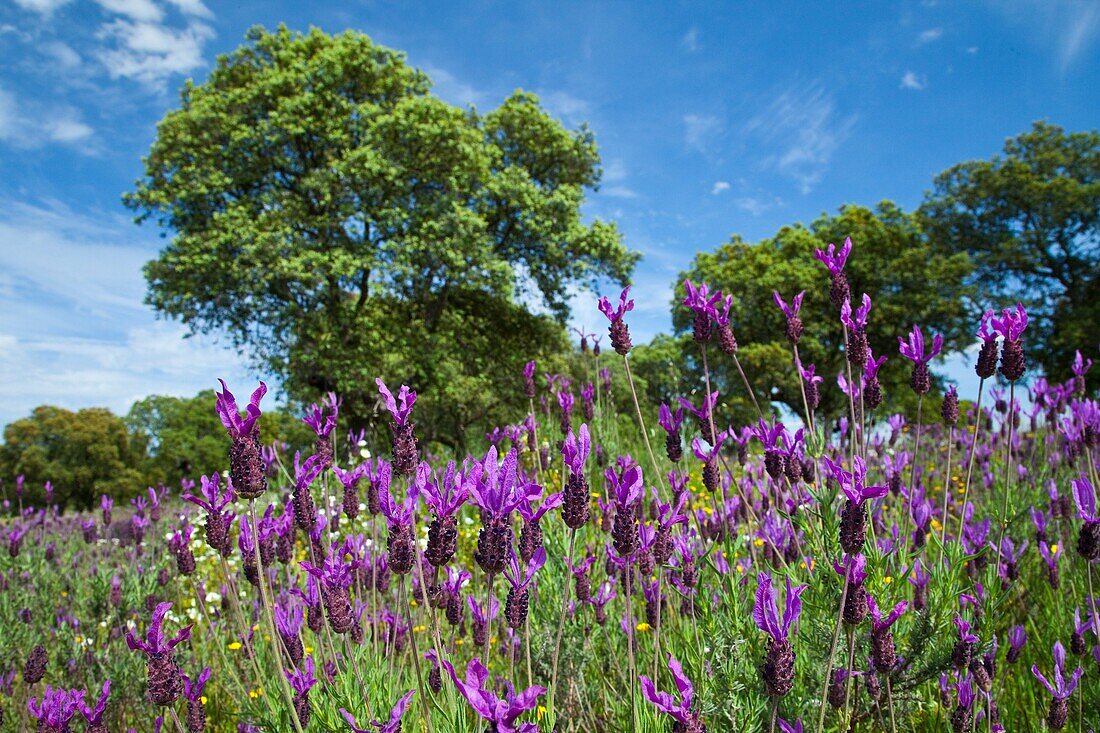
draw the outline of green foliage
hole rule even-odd
[[[431,95],[429,77],[406,64],[404,56],[352,31],[333,37],[315,29],[303,35],[281,27],[273,32],[252,28],[245,45],[220,59],[204,84],[184,87],[180,107],[162,119],[141,180],[124,201],[144,220],[155,220],[173,239],[146,269],[149,304],[198,332],[222,331],[267,369],[280,375],[291,394],[307,399],[332,389],[342,396],[353,426],[369,424],[378,411],[373,376],[406,382],[425,396],[418,404],[426,438],[460,446],[471,423],[497,420],[514,393],[508,378],[523,360],[558,348],[570,287],[606,277],[625,282],[635,261],[613,223],[580,221],[584,191],[598,185],[601,170],[594,137],[586,127],[570,132],[543,111],[536,96],[518,91],[487,115],[451,106]]]
[[[976,266],[969,280],[982,286],[981,307],[1001,308],[1020,299],[1038,327],[1029,328],[1025,342],[1031,356],[1051,379],[1068,378],[1075,349],[1091,350],[1095,345],[1096,324],[1100,318],[1100,148],[1100,134],[1096,131],[1067,133],[1057,126],[1037,121],[1031,130],[1006,141],[1002,154],[985,161],[969,161],[955,165],[937,177],[918,214],[929,237],[940,251],[970,253]],[[1087,381],[1093,392],[1100,386],[1100,372],[1093,370]]]
[[[54,485],[57,505],[89,509],[103,493],[120,499],[136,495],[144,489],[147,477],[144,470],[146,447],[144,437],[131,435],[124,421],[104,408],[87,408],[75,412],[52,406],[39,406],[29,417],[17,420],[4,428],[4,442],[0,449],[0,475],[9,481],[19,474],[24,475],[26,490],[24,501],[30,504],[44,504],[43,483],[48,480]]]
[[[685,277],[735,295],[730,319],[741,348],[738,355],[760,403],[777,402],[799,415],[804,411],[799,383],[785,334],[785,318],[771,298],[776,290],[789,302],[799,291],[806,290],[801,315],[806,330],[798,349],[804,364],[816,364],[817,374],[825,378],[820,412],[837,417],[846,403],[840,391],[830,388],[845,365],[842,328],[837,311],[829,301],[828,272],[814,257],[814,250],[851,237],[855,245],[845,268],[855,301],[864,291],[874,298],[868,334],[873,354],[891,357],[880,374],[886,401],[880,411],[902,409],[912,397],[908,387],[909,363],[897,357],[897,339],[918,323],[926,332],[944,333],[946,352],[970,345],[972,325],[965,304],[973,288],[962,283],[971,271],[968,259],[964,253],[948,254],[936,251],[922,233],[917,218],[887,201],[873,209],[847,204],[835,215],[823,215],[808,226],[783,227],[775,236],[751,245],[736,236],[713,252],[699,253],[677,283],[673,319],[676,334],[691,333],[691,312],[678,305],[684,296],[682,281]],[[735,412],[730,424],[743,424],[756,417],[732,361],[711,347],[709,358],[714,386]],[[683,357],[693,373],[702,373],[698,347],[687,337],[683,342]]]

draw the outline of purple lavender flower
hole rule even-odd
[[[831,277],[830,299],[835,307],[840,308],[850,295],[850,288],[845,274],[843,270],[852,248],[851,237],[844,239],[846,240],[838,253],[835,244],[829,243],[827,250],[815,249],[815,257],[827,267]]]
[[[536,368],[536,362],[532,360],[525,364],[523,372],[525,390],[524,388],[525,394],[529,399],[533,399],[536,393],[534,379],[534,375]]]
[[[202,699],[204,688],[212,673],[211,668],[205,667],[193,682],[187,675],[182,675],[184,689],[183,694],[187,704],[187,710],[186,723],[189,733],[201,733],[205,730],[206,718],[205,710]]]
[[[864,292],[860,307],[853,310],[850,300],[845,300],[841,307],[840,315],[841,321],[847,328],[847,342],[845,351],[849,362],[856,367],[863,368],[869,356],[868,341],[866,331],[866,327],[871,306],[871,298]]]
[[[228,557],[232,549],[229,537],[229,529],[234,515],[222,513],[232,499],[232,491],[228,485],[224,492],[220,489],[220,475],[215,473],[208,476],[200,476],[201,498],[189,493],[184,493],[181,498],[202,508],[207,512],[204,532],[207,544],[218,552],[224,557]]]
[[[67,733],[70,729],[70,722],[74,716],[80,709],[83,703],[84,690],[66,690],[46,685],[40,704],[37,697],[31,697],[27,703],[28,710],[39,722],[37,727],[38,733]]]
[[[1016,625],[1008,633],[1009,650],[1007,654],[1007,662],[1012,663],[1017,662],[1024,646],[1027,642],[1028,636],[1023,625]]]
[[[1027,325],[1028,319],[1027,313],[1021,304],[1017,304],[1015,309],[1003,309],[1001,319],[993,318],[990,322],[993,330],[1004,338],[999,372],[1012,383],[1022,377],[1026,369],[1026,361],[1021,342],[1021,336]]]
[[[792,723],[785,720],[786,719],[779,718],[777,720],[777,724],[781,733],[803,733],[804,729],[801,720],[796,720]]]
[[[622,356],[626,356],[632,347],[629,330],[623,318],[625,313],[634,309],[634,301],[628,299],[629,286],[621,291],[618,307],[614,309],[606,296],[600,298],[598,302],[598,309],[610,320],[609,331],[609,337],[613,349]]]
[[[300,634],[304,621],[304,613],[301,605],[292,603],[287,599],[274,603],[274,621],[276,630],[280,637],[291,661],[296,666],[301,663],[304,653],[304,649]]]
[[[893,670],[897,663],[897,656],[891,627],[898,620],[908,607],[908,601],[898,602],[888,614],[883,614],[872,596],[868,596],[868,602],[872,620],[872,643],[871,658],[875,669],[887,672]]]
[[[983,380],[991,377],[995,373],[998,356],[997,332],[993,331],[991,325],[995,315],[993,311],[985,311],[981,319],[979,328],[976,335],[981,340],[981,345],[975,368],[976,374]]]
[[[418,395],[406,385],[401,385],[396,399],[379,376],[375,381],[386,406],[392,417],[391,425],[392,439],[393,470],[399,475],[409,475],[413,473],[418,463],[417,441],[414,432],[414,423],[411,419],[411,411]]]
[[[425,556],[434,567],[441,567],[451,560],[456,550],[458,534],[455,514],[466,501],[469,495],[469,484],[475,482],[480,466],[475,463],[473,473],[464,466],[461,472],[457,471],[454,461],[450,461],[447,466],[442,481],[430,479],[428,474],[418,470],[417,477],[418,488],[426,503],[435,515],[429,526],[428,543]]]
[[[919,326],[914,325],[908,337],[908,341],[899,337],[899,353],[905,358],[913,362],[913,366],[910,384],[915,393],[919,395],[927,394],[931,387],[931,380],[928,363],[942,351],[943,341],[943,334],[934,334],[931,349],[926,349],[923,334]]]
[[[476,481],[470,484],[470,497],[472,502],[483,510],[484,522],[479,534],[475,559],[485,572],[497,574],[504,570],[513,536],[512,530],[507,518],[524,500],[525,496],[537,496],[542,488],[528,481],[518,485],[518,455],[515,449],[510,450],[498,466],[496,448],[490,447],[484,459],[480,473]]]
[[[714,319],[717,326],[717,339],[721,352],[732,356],[739,348],[732,328],[730,314],[734,300],[732,295],[727,295],[720,301],[722,305],[721,309],[716,308],[714,312]]]
[[[333,632],[339,634],[347,633],[354,623],[352,606],[349,591],[352,581],[352,568],[344,559],[346,545],[332,545],[322,566],[318,567],[304,560],[299,564],[307,573],[319,582],[322,600],[324,604],[330,626]],[[303,596],[309,605],[314,606],[310,598]]]
[[[712,337],[712,321],[717,315],[715,305],[722,297],[721,292],[716,291],[711,295],[707,283],[702,283],[698,286],[694,285],[689,279],[685,279],[684,284],[686,295],[682,304],[693,311],[693,337],[696,343],[701,344],[709,342]]]
[[[258,421],[261,415],[260,402],[267,391],[266,384],[261,381],[258,388],[254,391],[246,408],[246,416],[242,419],[235,398],[223,380],[219,379],[223,392],[217,393],[216,412],[232,440],[229,457],[230,461],[230,477],[235,491],[244,499],[255,499],[267,490],[267,481],[262,460]]]
[[[1079,395],[1085,395],[1087,390],[1085,376],[1091,368],[1094,360],[1090,359],[1085,360],[1080,350],[1076,350],[1075,357],[1071,369],[1074,376],[1073,383],[1075,392]]]
[[[682,407],[673,412],[668,405],[662,403],[659,409],[658,423],[666,432],[666,452],[670,460],[675,463],[681,459],[683,454],[680,429],[684,418],[684,411]]]
[[[841,562],[834,562],[833,567],[835,572],[845,578],[845,585],[847,591],[844,597],[844,605],[842,609],[842,615],[844,622],[854,626],[863,622],[868,614],[870,602],[870,597],[864,585],[867,577],[866,558],[861,554],[846,555]]]
[[[724,430],[717,435],[713,445],[704,447],[704,443],[697,437],[692,440],[692,453],[704,464],[702,473],[704,485],[708,491],[715,492],[719,488],[720,478],[718,459],[721,447],[729,435],[729,430]]]
[[[563,494],[562,511],[563,519],[568,527],[575,530],[587,524],[589,514],[590,494],[589,487],[584,475],[585,464],[590,451],[590,438],[587,424],[582,424],[576,434],[571,431],[566,436],[562,449],[563,461],[570,471]]]
[[[801,613],[801,595],[808,585],[792,587],[789,576],[786,580],[785,609],[781,618],[778,611],[775,590],[772,586],[771,574],[760,572],[753,611],[753,616],[756,626],[770,636],[764,663],[761,671],[768,694],[777,697],[786,695],[793,687],[795,656],[789,637],[790,630]]]
[[[679,700],[671,693],[658,691],[653,680],[644,675],[638,675],[643,697],[660,711],[669,716],[680,725],[674,725],[674,730],[684,733],[701,733],[706,730],[700,712],[693,710],[694,690],[692,683],[684,673],[681,663],[669,654],[668,666],[679,696]]]
[[[510,556],[508,565],[503,571],[510,587],[507,597],[504,611],[506,620],[511,628],[518,629],[523,627],[527,618],[530,595],[530,585],[534,578],[535,573],[545,565],[546,559],[546,550],[540,547],[535,553],[524,569],[520,567],[518,559],[514,553]]]
[[[299,721],[303,729],[307,727],[311,714],[311,710],[308,696],[310,691],[318,682],[314,674],[315,668],[312,656],[306,657],[304,666],[298,669],[284,670],[284,675],[289,682],[294,692],[293,705]]]
[[[885,485],[873,486],[865,486],[866,468],[864,460],[858,456],[853,459],[853,472],[846,471],[826,456],[824,461],[833,478],[838,482],[847,499],[841,518],[840,535],[840,544],[847,554],[856,554],[862,551],[866,538],[866,509],[863,503],[868,500],[882,497],[888,493],[889,487]]]
[[[430,466],[422,461],[417,470],[417,479],[409,483],[405,498],[399,502],[395,501],[389,491],[381,492],[379,497],[381,512],[387,521],[389,531],[387,546],[390,567],[393,572],[403,575],[411,571],[416,561],[416,547],[413,528],[416,506],[419,496],[419,487],[427,482],[425,477],[430,473]]]
[[[563,492],[557,492],[544,498],[536,509],[532,502],[533,496],[525,495],[523,501],[518,505],[517,510],[523,520],[519,541],[519,556],[525,562],[530,561],[537,551],[543,547],[543,535],[540,523],[543,516],[550,510],[561,506],[563,502]]]
[[[103,685],[99,696],[94,707],[90,707],[85,703],[86,695],[81,695],[81,700],[79,705],[80,711],[87,724],[86,729],[87,733],[107,733],[108,731],[106,724],[103,720],[103,716],[106,710],[106,706],[110,693],[110,680],[106,680]]]
[[[348,723],[352,733],[401,733],[401,720],[407,709],[411,700],[416,693],[415,689],[409,691],[398,700],[391,710],[388,720],[384,722],[375,719],[369,722],[370,728],[359,728],[355,717],[344,708],[340,708],[341,715]]]
[[[952,652],[952,661],[957,670],[964,671],[969,667],[975,645],[981,640],[971,632],[971,624],[959,616],[955,616],[953,621],[957,628],[958,638]]]
[[[152,615],[144,640],[137,639],[132,629],[127,629],[126,636],[127,645],[132,650],[139,650],[145,654],[147,663],[148,695],[151,702],[161,706],[171,705],[179,696],[182,690],[181,672],[172,650],[180,643],[190,638],[192,625],[185,626],[172,639],[166,639],[162,628],[165,616],[172,606],[171,602],[159,603]]]
[[[103,523],[105,528],[111,524],[112,512],[114,503],[113,498],[105,494],[100,496],[100,504]]]
[[[694,404],[685,398],[680,397],[679,401],[684,410],[694,415],[698,422],[701,432],[706,436],[713,437],[710,426],[710,417],[713,410],[717,404],[719,392],[717,390],[711,393],[703,395],[703,400],[699,408],[695,408]]]
[[[313,403],[302,421],[313,429],[316,437],[314,452],[320,456],[325,467],[331,466],[333,462],[334,447],[332,437],[332,433],[336,426],[341,402],[333,392],[328,392],[327,401],[323,400],[321,404]]]
[[[643,478],[640,466],[632,465],[623,469],[621,473],[615,471],[614,467],[609,467],[605,472],[610,495],[614,496],[616,507],[612,530],[613,544],[617,553],[624,558],[631,558],[638,547],[638,520],[634,510],[635,503],[643,497]]]
[[[1100,557],[1100,512],[1098,512],[1095,490],[1086,474],[1082,473],[1080,477],[1071,481],[1073,498],[1077,508],[1077,515],[1083,522],[1078,539],[1077,550],[1082,557],[1091,562]]]
[[[808,407],[811,410],[816,410],[820,403],[820,389],[819,385],[824,381],[823,377],[815,375],[815,364],[810,364],[804,367],[799,359],[797,363],[797,367],[805,389],[805,393]]]
[[[773,291],[773,299],[776,304],[784,314],[787,320],[786,331],[786,338],[793,345],[797,345],[803,332],[803,324],[801,319],[799,313],[805,293],[805,290],[801,292],[794,297],[789,305],[782,297],[778,291]]]
[[[546,692],[546,688],[539,686],[531,686],[518,695],[510,688],[504,699],[499,698],[491,686],[487,686],[489,675],[488,669],[476,657],[467,664],[465,681],[460,679],[451,663],[444,659],[441,663],[451,677],[459,691],[466,699],[475,712],[498,733],[537,733],[537,725],[530,723],[515,724],[518,718],[536,707],[538,698]]]
[[[1068,709],[1067,700],[1071,696],[1084,672],[1081,667],[1077,667],[1068,680],[1064,675],[1066,660],[1066,652],[1061,642],[1055,641],[1053,648],[1053,654],[1054,664],[1053,683],[1039,671],[1037,665],[1033,665],[1031,669],[1032,673],[1048,691],[1052,697],[1048,712],[1047,723],[1052,729],[1059,730],[1065,726],[1068,718]]]

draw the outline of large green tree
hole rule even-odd
[[[762,407],[773,401],[802,415],[802,398],[790,348],[785,337],[785,318],[771,298],[776,290],[788,301],[800,291],[806,290],[801,313],[806,328],[799,347],[803,364],[815,364],[817,374],[824,378],[820,411],[833,418],[842,415],[846,402],[835,381],[844,368],[843,333],[837,310],[829,300],[829,273],[814,256],[814,250],[851,237],[855,246],[845,268],[855,300],[866,292],[873,300],[868,330],[869,342],[875,356],[889,356],[880,374],[886,401],[879,414],[904,407],[912,400],[908,383],[910,363],[898,357],[898,339],[918,323],[926,333],[944,333],[946,351],[969,346],[973,328],[965,304],[973,289],[964,283],[971,270],[967,255],[936,252],[923,236],[915,216],[886,201],[873,209],[847,204],[835,215],[823,215],[809,225],[786,226],[773,237],[751,244],[736,236],[713,252],[700,252],[676,285],[673,318],[686,361],[697,374],[701,363],[697,346],[690,340],[691,314],[680,302],[684,296],[682,280],[686,277],[734,295],[730,319],[740,346],[738,356]],[[738,425],[757,417],[731,360],[712,347],[709,360],[716,386]]]
[[[1035,325],[1028,329],[1026,341],[1031,356],[1049,377],[1066,379],[1076,348],[1091,356],[1097,347],[1100,309],[1100,133],[1096,131],[1068,133],[1058,126],[1039,122],[1029,131],[1005,142],[1003,153],[984,161],[969,161],[954,166],[938,175],[919,212],[928,237],[942,250],[968,252],[976,264],[970,280],[977,286],[980,307],[1004,307],[1019,299],[1025,303]],[[1100,388],[1100,369],[1089,374],[1090,388]]]
[[[524,359],[561,348],[569,290],[604,277],[626,282],[637,257],[626,250],[614,224],[582,221],[579,211],[586,191],[598,185],[601,172],[595,139],[586,127],[571,132],[547,114],[535,96],[518,91],[489,113],[457,108],[431,95],[428,75],[406,64],[404,56],[351,31],[333,37],[315,29],[304,35],[281,27],[274,32],[253,28],[241,48],[220,58],[204,84],[185,84],[180,106],[161,121],[141,179],[124,200],[142,219],[158,222],[172,241],[146,269],[149,304],[198,332],[223,332],[268,370],[281,376],[292,394],[308,398],[331,389],[341,394],[352,423],[368,423],[377,412],[375,375],[419,389],[418,420],[422,437],[458,445],[470,425],[502,419]]]
[[[4,444],[0,448],[0,473],[11,488],[17,474],[25,477],[26,501],[40,505],[44,498],[42,487],[47,480],[54,486],[56,502],[62,506],[91,507],[103,493],[125,499],[143,491],[148,477],[145,472],[146,447],[143,438],[131,435],[124,421],[105,408],[87,408],[75,412],[52,406],[39,406],[28,417],[14,421],[4,428]]]

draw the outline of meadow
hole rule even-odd
[[[486,731],[956,731],[1091,730],[1100,724],[1100,519],[1096,465],[1100,410],[1083,385],[1092,361],[1078,351],[1073,380],[1057,385],[1036,374],[1024,359],[1028,315],[1013,304],[976,322],[978,393],[940,393],[929,369],[943,344],[916,323],[892,354],[870,354],[875,294],[851,293],[845,273],[848,258],[872,257],[847,243],[818,252],[821,279],[806,286],[827,290],[845,336],[846,367],[837,384],[799,359],[802,295],[776,293],[802,398],[802,413],[777,415],[764,403],[751,425],[730,425],[709,376],[681,401],[658,405],[639,400],[629,369],[631,293],[599,301],[609,331],[582,337],[575,374],[547,374],[532,361],[523,375],[529,411],[486,435],[475,455],[433,455],[418,442],[416,392],[378,379],[376,388],[391,417],[387,435],[352,434],[340,420],[340,396],[332,394],[303,417],[317,435],[312,455],[292,455],[259,433],[265,386],[239,401],[223,382],[214,409],[226,428],[224,472],[157,489],[123,507],[105,496],[98,511],[81,513],[23,503],[23,485],[6,480],[0,567],[0,731]],[[749,387],[729,318],[730,296],[689,282],[684,304],[703,365],[731,362]],[[884,414],[877,373],[884,358],[910,363],[918,417]],[[844,391],[841,415],[817,410],[822,393]]]

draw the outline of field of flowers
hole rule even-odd
[[[893,355],[870,354],[866,333],[874,327],[873,298],[850,292],[844,272],[852,243],[818,253],[836,311],[846,330],[848,367],[836,387],[799,360],[801,294],[775,294],[802,386],[804,412],[778,418],[764,404],[754,425],[728,426],[708,380],[674,405],[639,404],[633,414],[615,414],[610,394],[634,394],[630,373],[629,293],[599,303],[608,320],[610,350],[581,341],[583,372],[543,375],[533,361],[524,373],[530,412],[486,436],[487,451],[473,456],[431,456],[417,443],[415,391],[377,386],[391,416],[391,456],[373,458],[341,423],[335,394],[304,416],[317,435],[313,455],[286,455],[259,435],[263,383],[242,409],[224,382],[214,408],[226,427],[227,470],[117,507],[106,496],[95,514],[60,513],[54,506],[24,506],[20,485],[8,486],[0,536],[0,731],[489,731],[979,731],[1088,730],[1100,725],[1100,519],[1096,465],[1100,412],[1081,379],[1093,362],[1079,354],[1070,383],[1052,384],[1026,370],[1027,315],[1020,306],[986,314],[978,325],[977,395],[935,394],[929,368],[942,340],[914,326]],[[742,373],[726,295],[686,284],[701,361],[731,360]],[[877,372],[886,358],[909,360],[920,407],[917,420],[882,414]],[[846,414],[822,415],[815,410],[823,389],[845,390]],[[624,364],[626,379],[611,379],[611,362]]]

